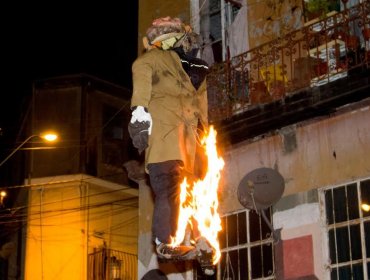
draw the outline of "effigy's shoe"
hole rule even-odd
[[[201,237],[202,238],[198,239],[196,243],[197,259],[198,262],[201,267],[203,274],[210,276],[214,274],[215,272],[215,267],[213,264],[213,257],[214,251],[205,238]]]
[[[169,244],[161,243],[160,244],[156,246],[157,256],[161,259],[169,260],[174,261],[178,261],[191,260],[196,258],[196,248],[193,246],[189,246],[183,245],[173,246]]]

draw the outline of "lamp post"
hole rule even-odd
[[[46,133],[42,134],[36,134],[32,135],[27,138],[18,146],[0,163],[0,167],[10,158],[20,149],[24,146],[27,142],[36,137],[38,137],[45,140],[49,142],[53,142],[54,141],[58,138],[57,134],[53,133]]]
[[[17,229],[15,233],[17,236],[18,249],[16,255],[17,253],[17,259],[19,258],[20,265],[24,268],[25,262],[25,256],[26,248],[25,244],[27,235],[26,234],[27,230],[26,226],[28,219],[27,207],[25,208],[21,207],[21,213],[16,214],[20,217],[26,216],[27,219],[19,221],[19,229]],[[3,159],[0,164],[0,167],[4,165],[13,155],[23,147],[26,143],[35,138],[39,138],[48,142],[56,141],[58,137],[55,133],[48,132],[46,133],[38,134],[34,134],[28,137],[21,143],[12,150],[10,154]],[[26,205],[28,205],[29,188],[25,188],[17,194],[17,200],[19,199]],[[28,184],[31,184],[32,160],[32,150],[28,177]],[[3,206],[4,198],[7,194],[5,190],[0,192],[0,206]],[[24,273],[21,271],[21,277],[24,278]],[[16,223],[13,220],[12,223]]]

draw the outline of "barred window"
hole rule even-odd
[[[324,207],[326,229],[328,241],[328,252],[330,260],[328,267],[330,279],[369,279],[370,275],[370,213],[365,206],[368,206],[370,201],[370,179],[352,182],[348,184],[324,189],[320,191],[321,203]]]
[[[221,217],[223,229],[220,234],[221,260],[218,269],[219,279],[247,280],[252,279],[275,279],[274,274],[274,262],[273,239],[270,228],[261,215],[254,211],[246,210],[236,212]],[[264,210],[267,218],[271,224],[271,209]]]

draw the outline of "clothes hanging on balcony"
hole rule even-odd
[[[249,50],[248,26],[247,17],[248,19],[247,11],[248,9],[245,3],[240,9],[235,19],[232,23],[227,30],[228,38],[227,42],[230,54],[230,58],[236,56],[245,52]]]
[[[212,46],[209,39],[208,39],[204,42],[206,43],[201,52],[201,56],[202,60],[206,61],[208,65],[210,65],[214,64],[215,61],[213,51]]]

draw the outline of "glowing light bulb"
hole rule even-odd
[[[370,210],[370,205],[365,203],[364,202],[361,206],[362,210],[363,210],[367,212],[369,212]]]
[[[58,135],[54,133],[47,133],[40,136],[47,141],[51,142],[56,140],[58,137]]]

